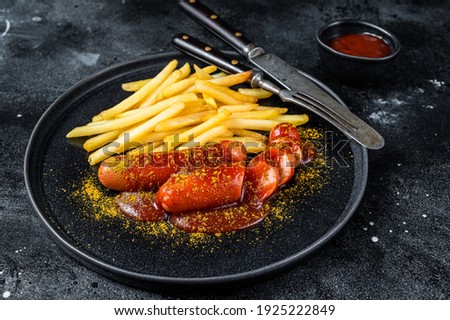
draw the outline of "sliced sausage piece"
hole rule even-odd
[[[271,141],[267,147],[268,150],[272,150],[275,149],[279,150],[279,155],[288,154],[293,155],[293,160],[292,164],[294,168],[301,164],[303,156],[302,149],[299,143],[294,141],[287,137],[281,137]]]
[[[296,163],[294,155],[291,148],[284,148],[270,147],[264,151],[263,155],[267,163],[278,170],[279,175],[278,186],[284,185],[286,183],[294,176]]]
[[[258,155],[250,161],[246,169],[245,175],[244,194],[244,202],[259,206],[269,197],[275,193],[278,187],[279,177],[279,170],[265,161],[264,156],[264,152]]]
[[[217,166],[222,163],[235,161],[242,162],[246,157],[246,152],[242,143],[225,141],[227,142],[218,143],[188,150],[167,152],[161,152],[145,154],[140,154],[131,156],[127,155],[122,155],[109,158],[102,162],[98,172],[98,176],[101,183],[107,188],[118,191],[138,191],[155,190],[166,182],[172,174],[176,173],[183,169],[201,168],[207,166]]]
[[[168,214],[161,208],[156,205],[155,196],[156,194],[153,192],[148,192],[142,191],[140,192],[122,192],[116,197],[115,202],[121,212],[126,216],[134,220],[148,222],[164,221],[168,218]]]
[[[197,212],[193,212],[174,214],[170,214],[170,223],[178,228],[188,232],[215,233],[220,233],[234,231],[248,228],[259,223],[271,212],[269,206],[257,207],[244,203],[235,206],[221,209],[202,210]]]
[[[170,177],[165,184],[161,186],[157,193],[156,200],[158,204],[167,212],[178,213],[214,208],[232,204],[237,202],[241,199],[245,170],[245,164],[238,162],[232,163],[223,163],[215,167],[207,167],[197,168],[188,172],[183,171]]]
[[[299,133],[297,128],[290,123],[280,123],[271,130],[269,137],[269,141],[271,142],[279,138],[289,138],[295,142],[300,143],[301,141]]]

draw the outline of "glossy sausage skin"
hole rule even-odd
[[[291,124],[289,123],[280,123],[271,130],[269,137],[269,141],[271,142],[280,138],[288,138],[295,142],[300,143],[301,143],[301,141],[299,133],[297,128]]]
[[[251,160],[246,169],[245,175],[244,194],[244,202],[249,203],[254,206],[260,206],[268,198],[275,193],[278,187],[280,178],[278,168],[270,165],[264,158],[264,154],[260,154]]]
[[[262,155],[267,163],[271,166],[277,169],[279,174],[278,186],[284,185],[286,183],[294,176],[295,172],[296,162],[294,154],[290,148],[285,149],[281,148],[270,147],[264,151]]]
[[[146,154],[141,154],[133,156],[125,155],[117,156],[106,159],[100,166],[98,173],[99,180],[107,188],[118,191],[133,191],[154,190],[162,185],[174,174],[183,169],[190,170],[197,168],[218,166],[222,163],[227,162],[243,161],[246,157],[246,152],[244,146],[239,142],[224,141],[224,142],[183,151],[161,152]]]
[[[160,187],[156,196],[156,201],[158,205],[168,212],[175,213],[180,213],[219,207],[232,204],[240,201],[242,193],[243,184],[245,173],[245,165],[240,162],[235,162],[231,163],[223,163],[216,167],[207,167],[207,166],[186,172],[181,172],[170,177],[165,184]]]

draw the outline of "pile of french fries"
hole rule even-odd
[[[286,115],[287,108],[258,105],[258,100],[270,97],[271,93],[262,89],[240,88],[235,90],[230,87],[244,83],[252,76],[251,71],[229,75],[218,71],[214,65],[201,68],[194,64],[193,68],[187,63],[177,69],[178,61],[173,59],[153,78],[122,84],[122,90],[134,92],[123,101],[93,117],[92,122],[74,129],[67,134],[67,138],[88,137],[83,146],[86,151],[92,152],[87,160],[92,166],[113,155],[125,152],[132,154],[147,152],[153,152],[177,150],[201,146],[213,141],[234,140],[243,142],[248,152],[257,153],[265,149],[267,137],[256,131],[269,131],[279,123],[289,122],[296,126],[302,125],[308,121],[308,116],[304,114]]]

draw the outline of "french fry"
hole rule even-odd
[[[212,77],[215,79],[221,78],[228,75],[227,73],[223,72],[217,72],[219,73],[212,74]]]
[[[133,154],[141,152],[152,152],[163,144],[163,138],[169,135],[171,135],[176,134],[190,129],[193,127],[186,127],[181,129],[165,132],[152,132],[140,139],[139,139],[138,143],[142,144],[143,145],[139,147],[128,151],[128,154]]]
[[[198,78],[197,76],[193,77],[190,77],[186,79],[181,80],[170,85],[165,88],[162,93],[165,98],[170,97],[182,92],[193,86],[195,82]]]
[[[258,105],[256,104],[241,104],[239,105],[224,105],[218,108],[218,110],[219,112],[225,109],[233,113],[240,112],[245,112],[250,111],[256,109]]]
[[[170,131],[152,132],[140,139],[140,142],[145,143],[160,141],[162,141],[166,136],[176,134],[180,132],[181,131],[188,129],[192,127],[187,127],[185,128]]]
[[[195,101],[196,104],[191,104],[190,102],[186,102],[185,105],[185,109],[178,115],[181,116],[187,115],[189,114],[196,113],[209,110],[208,109],[208,107],[200,102],[201,101]]]
[[[131,156],[137,155],[140,154],[150,153],[154,150],[162,145],[164,143],[161,141],[154,141],[156,142],[151,142],[147,144],[137,148],[130,150],[127,154]]]
[[[277,125],[282,121],[263,119],[232,119],[228,120],[225,120],[223,124],[227,126],[228,128],[233,129],[247,129],[254,130],[269,131],[273,129],[273,128]]]
[[[158,88],[158,94],[156,100],[157,101],[173,96],[174,95],[169,96],[165,96],[164,93],[165,89],[174,84],[187,77],[191,71],[191,67],[189,63],[185,63],[180,69],[177,69],[180,71],[180,75],[177,79],[175,76],[172,80],[173,81],[168,81],[170,77],[162,84],[160,88]]]
[[[242,137],[250,137],[256,141],[266,141],[268,138],[264,135],[254,131],[243,129],[231,129],[234,135]]]
[[[201,122],[204,122],[210,119],[216,115],[214,114],[206,114],[200,117]]]
[[[209,114],[215,114],[216,112],[212,110],[205,111],[186,115],[185,115],[166,120],[158,124],[155,128],[155,132],[168,131],[174,130],[182,128],[189,126],[196,125],[202,122],[201,120],[202,116]]]
[[[140,89],[130,96],[122,101],[118,104],[111,108],[101,112],[100,114],[93,118],[93,121],[105,120],[114,118],[118,114],[128,110],[132,108],[139,103],[155,90],[156,90],[161,83],[171,74],[178,64],[178,60],[173,60],[166,65],[166,66],[157,76],[153,78],[145,85]]]
[[[288,112],[288,108],[273,107],[267,106],[258,106],[254,109],[257,111],[270,110],[276,109],[278,110],[280,114],[284,114],[284,113]]]
[[[308,122],[310,120],[309,119],[308,115],[304,114],[292,114],[288,115],[279,115],[275,120],[282,122],[288,122],[294,125],[295,126],[299,126],[304,124]]]
[[[163,90],[170,85],[179,81],[183,73],[179,70],[175,70],[154,92],[138,107],[140,108],[147,107],[152,105],[157,102],[163,99]]]
[[[139,139],[152,132],[157,125],[165,120],[172,118],[178,115],[182,111],[185,106],[183,102],[176,102],[166,109],[147,121],[137,127],[133,128],[134,129],[129,130],[129,137],[130,141],[141,141],[137,139]]]
[[[204,93],[225,104],[233,105],[234,104],[242,104],[242,101],[234,98],[227,93],[232,90],[221,86],[215,85],[203,80],[197,80],[195,83],[195,87],[198,92],[203,93]],[[224,90],[227,89],[226,91]]]
[[[209,65],[201,69],[205,72],[209,74],[210,74],[217,71],[217,67],[213,65]]]
[[[218,109],[218,106],[215,100],[211,97],[204,93],[202,95],[207,105],[214,109]]]
[[[87,123],[86,126],[91,126],[95,125],[104,124],[108,123],[109,120],[99,120],[101,121],[91,122]]]
[[[141,109],[140,108],[141,112],[132,114],[126,117],[117,119],[112,119],[105,123],[101,123],[97,125],[93,125],[78,127],[69,132],[66,136],[69,138],[94,135],[119,129],[123,129],[150,118],[168,108],[177,102],[194,101],[197,99],[196,94],[187,94],[185,95],[181,95],[166,99],[154,105],[150,108],[145,108]]]
[[[223,77],[210,79],[209,82],[219,85],[229,87],[246,82],[248,80],[249,80],[252,75],[252,71],[250,70],[245,72],[229,75],[227,75]]]
[[[86,151],[90,152],[112,141],[118,137],[122,132],[122,130],[115,130],[113,131],[108,132],[101,134],[100,134],[85,141],[83,145],[83,147]]]
[[[220,126],[214,127],[212,128],[195,137],[193,140],[186,143],[182,145],[177,149],[180,150],[187,149],[191,148],[198,147],[205,145],[208,142],[214,140],[215,138],[227,133],[229,131],[227,127],[223,125],[218,125]]]
[[[199,67],[195,64],[193,65],[195,72],[195,73],[199,79],[208,80],[206,79],[210,79],[213,77],[210,74]]]
[[[204,111],[208,108],[198,99],[197,100],[187,101],[189,100],[183,101],[185,104],[185,108],[180,114],[180,115],[198,112],[203,111]],[[115,118],[122,118],[135,114],[142,112],[142,109],[133,109],[117,115],[116,116]],[[97,124],[99,122],[92,122],[87,125]],[[193,97],[192,95],[189,96]]]
[[[246,149],[247,153],[251,153],[256,154],[261,152],[265,150],[267,145],[263,142],[258,143],[260,144],[255,144],[255,146],[253,142],[252,143],[248,143],[244,144],[244,145]]]
[[[259,99],[263,99],[271,97],[274,94],[270,92],[261,88],[239,88],[238,91],[240,93],[249,96],[255,97]]]
[[[195,83],[195,87],[199,92],[204,93],[226,104],[233,104],[252,103],[257,103],[257,98],[247,96],[240,94],[240,93],[226,87],[215,84],[208,81],[202,80],[197,80]]]
[[[142,110],[140,109],[132,109],[134,110],[129,110],[125,112],[121,113],[117,115],[116,115],[114,119],[123,118],[127,117],[128,116],[142,112]],[[101,122],[101,121],[97,122],[93,122],[93,124]],[[105,121],[111,121],[109,120],[102,120]]]
[[[121,135],[111,143],[97,150],[90,155],[88,159],[89,163],[92,165],[104,160],[112,155],[112,154],[124,152],[140,143],[140,139],[153,130],[158,123],[165,120],[176,116],[184,107],[184,102],[176,102],[168,108],[144,123],[132,129]]]
[[[173,150],[177,146],[182,143],[187,142],[192,139],[206,131],[212,128],[221,124],[226,119],[232,114],[228,111],[223,109],[223,111],[214,116],[208,120],[200,124],[189,130],[183,132],[177,135],[168,136],[164,139],[164,143],[168,146],[168,150]]]
[[[124,91],[133,92],[137,91],[140,89],[151,80],[151,78],[149,79],[140,80],[126,83],[123,83],[121,86]]]
[[[274,110],[254,111],[233,113],[229,118],[230,119],[272,119],[276,118],[280,115],[279,114],[278,110],[274,109]]]

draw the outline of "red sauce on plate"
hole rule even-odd
[[[339,36],[329,41],[328,45],[333,49],[337,51],[348,55],[371,58],[382,58],[388,56],[392,53],[391,47],[381,38],[377,36],[369,34],[348,34],[346,35]]]
[[[116,198],[115,202],[121,212],[126,216],[133,220],[145,222],[152,222],[163,221],[168,218],[168,214],[161,208],[156,204],[155,199],[155,193],[147,191],[141,191],[139,192],[121,192]]]
[[[244,229],[252,226],[260,222],[269,214],[270,210],[262,204],[257,204],[250,201],[238,202],[226,207],[182,213],[168,215],[163,209],[158,207],[155,200],[155,193],[148,191],[142,191],[140,192],[122,192],[116,199],[116,203],[123,214],[133,220],[145,222],[153,222],[169,220],[172,224],[178,228],[188,232],[217,233],[233,231]]]

